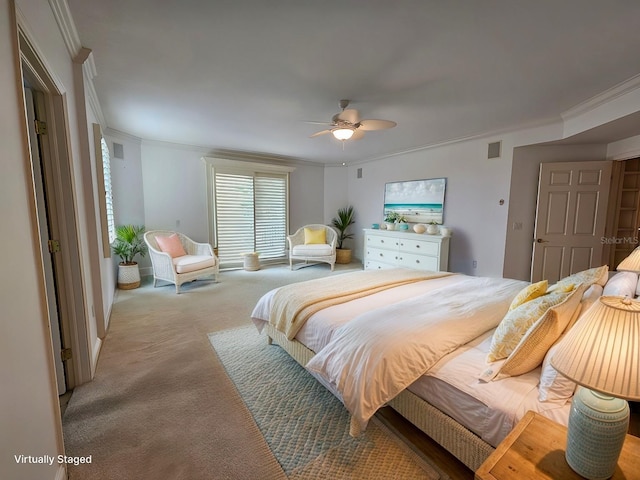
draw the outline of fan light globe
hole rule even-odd
[[[344,141],[350,139],[354,133],[354,129],[341,127],[342,128],[336,128],[332,130],[332,133],[336,139]]]

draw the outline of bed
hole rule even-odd
[[[560,337],[601,294],[609,276],[605,266],[576,274],[550,286],[545,282],[530,283],[516,280],[468,276],[443,272],[419,272],[403,269],[353,272],[286,286],[266,293],[255,306],[251,317],[258,330],[289,353],[345,404],[351,415],[350,433],[355,436],[365,429],[369,418],[383,405],[390,406],[453,454],[472,470],[476,470],[528,410],[533,410],[561,424],[566,424],[575,385],[557,374],[548,363],[549,352]],[[521,317],[526,310],[530,324],[518,325],[520,332],[516,335],[506,320]],[[501,340],[514,344],[505,356]]]

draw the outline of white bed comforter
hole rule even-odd
[[[305,367],[338,394],[352,416],[350,435],[357,436],[364,430],[370,418],[377,410],[429,370],[440,358],[496,326],[504,316],[512,300],[522,287],[521,281],[478,277],[470,277],[463,281],[360,315],[337,330],[329,343],[314,356]]]

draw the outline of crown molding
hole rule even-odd
[[[57,22],[66,46],[71,58],[75,58],[78,54],[82,47],[79,35],[74,22],[66,0],[49,0],[49,4],[53,12],[56,22]]]
[[[104,129],[103,134],[120,139],[123,139],[139,145],[141,145],[143,141],[140,137],[135,136],[109,127]]]
[[[640,74],[635,76],[577,105],[560,115],[564,121],[570,120],[593,110],[601,106],[640,88]]]

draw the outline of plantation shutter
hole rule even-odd
[[[254,199],[253,176],[249,175],[216,173],[215,177],[216,197],[216,217],[218,248],[218,255],[221,264],[240,262],[242,253],[254,251]]]
[[[218,255],[222,267],[238,265],[243,262],[243,253],[258,252],[261,260],[285,258],[286,254],[287,208],[287,192],[288,178],[287,174],[271,173],[250,173],[221,171],[217,169],[214,173],[215,195],[215,220]]]
[[[105,194],[105,199],[106,215],[108,236],[109,244],[113,243],[116,237],[115,232],[115,222],[113,204],[113,193],[110,166],[110,153],[106,141],[101,137],[102,166],[103,168],[103,175]]]
[[[287,208],[286,197],[286,175],[276,175],[257,174],[255,178],[255,251],[259,252],[260,258],[265,259],[281,258],[285,256],[286,242]]]

